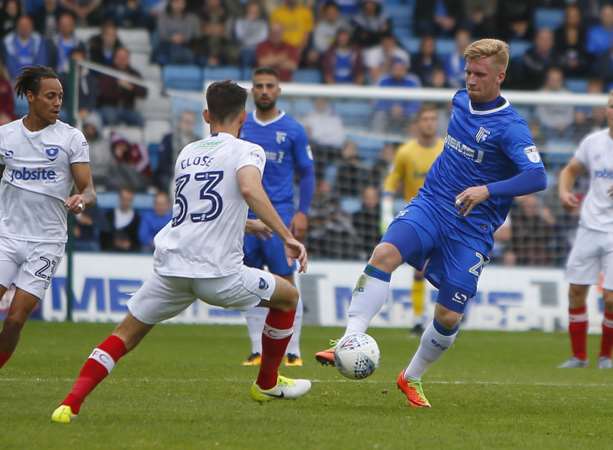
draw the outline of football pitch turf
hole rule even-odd
[[[155,328],[134,353],[123,358],[110,375],[86,401],[78,418],[70,425],[52,424],[49,416],[67,392],[86,357],[112,330],[112,324],[30,323],[26,326],[18,352],[0,373],[0,449],[107,449],[317,449],[550,449],[603,449],[612,447],[613,401],[613,372],[594,369],[600,337],[590,336],[589,347],[592,364],[589,369],[562,370],[554,368],[569,355],[566,334],[478,332],[462,332],[456,343],[425,377],[425,391],[434,408],[427,410],[410,409],[395,386],[395,377],[419,343],[403,329],[373,329],[369,332],[380,343],[381,367],[366,381],[345,380],[335,369],[318,365],[311,355],[326,346],[328,337],[338,337],[341,329],[304,327],[302,345],[305,367],[281,369],[284,375],[313,379],[313,388],[306,397],[293,401],[275,401],[262,405],[252,401],[247,393],[258,369],[239,365],[249,351],[245,326],[166,325]]]

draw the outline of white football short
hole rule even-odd
[[[64,254],[65,243],[58,243],[23,241],[0,236],[0,285],[9,288],[11,284],[33,295],[39,299],[43,299],[53,276]]]
[[[271,273],[258,269],[241,266],[241,270],[235,274],[218,278],[195,279],[189,278],[164,276],[154,272],[150,278],[141,286],[127,303],[130,313],[140,321],[147,324],[155,324],[176,316],[198,299],[212,305],[232,309],[244,310],[256,306],[263,300],[269,300],[274,292],[276,284],[275,278]]]
[[[598,285],[600,273],[603,273],[604,277],[603,288],[613,291],[613,234],[590,229],[580,226],[578,229],[575,241],[567,261],[566,272],[566,278],[569,283],[580,285]]]

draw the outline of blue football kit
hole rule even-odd
[[[545,171],[527,124],[504,97],[498,97],[495,101],[483,104],[472,104],[466,90],[460,90],[454,96],[444,149],[431,168],[419,193],[398,215],[390,225],[382,239],[398,248],[404,260],[418,270],[425,269],[425,277],[439,289],[438,303],[456,312],[463,313],[468,300],[476,294],[478,280],[493,245],[493,234],[506,218],[515,195],[521,195],[544,189],[546,181]],[[487,185],[491,197],[477,205],[466,217],[460,214],[455,203],[456,196],[468,188]]]
[[[266,163],[262,180],[264,188],[276,210],[284,221],[285,225],[289,226],[295,213],[294,200],[294,175],[298,172],[300,196],[298,210],[307,214],[312,199],[314,188],[314,172],[313,159],[304,127],[290,116],[282,112],[273,120],[266,122],[259,121],[253,112],[248,115],[242,128],[240,138],[260,145],[266,152]],[[266,265],[270,272],[284,277],[294,272],[295,267],[287,263],[283,241],[276,233],[272,238],[264,240],[250,234],[246,234],[244,244],[244,261],[247,266],[261,268]],[[257,218],[250,210],[249,218]]]

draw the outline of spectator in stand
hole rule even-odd
[[[147,28],[151,27],[152,23],[151,19],[144,7],[143,2],[139,0],[116,0],[108,1],[108,0],[104,2],[104,15],[106,19],[112,19],[120,28]]]
[[[396,144],[389,142],[384,144],[371,168],[370,180],[371,184],[377,186],[381,185],[392,168],[396,153]]]
[[[351,141],[347,141],[342,149],[341,154],[342,159],[338,166],[335,183],[335,189],[341,197],[345,196],[358,197],[365,186],[369,184],[370,172],[360,157],[355,143]]]
[[[76,16],[79,26],[87,26],[98,25],[101,21],[101,10],[102,0],[60,0],[61,7],[71,12]]]
[[[415,9],[414,20],[416,34],[420,36],[425,34],[449,37],[453,36],[458,25],[462,20],[463,15],[462,2],[455,0],[433,0],[429,1],[417,1]]]
[[[608,126],[606,113],[607,107],[605,106],[594,106],[592,107],[578,107],[575,111],[575,122],[572,128],[574,132],[573,141],[578,142],[588,134]],[[602,94],[604,91],[603,79],[599,78],[593,78],[588,81],[587,90],[587,94]]]
[[[375,113],[373,119],[373,126],[374,130],[381,132],[402,133],[406,126],[407,121],[420,109],[420,102],[407,101],[379,100],[375,105]],[[390,75],[383,77],[378,84],[381,87],[398,87],[413,88],[420,87],[421,83],[418,77],[414,74],[408,72],[408,65],[402,60],[398,60],[393,63]]]
[[[371,48],[364,51],[364,63],[369,72],[370,82],[374,84],[378,83],[380,78],[385,74],[389,74],[394,61],[400,60],[405,62],[407,66],[410,64],[410,57],[408,53],[399,46],[394,36],[390,33],[383,36],[379,45]]]
[[[436,54],[436,43],[434,37],[431,35],[424,35],[421,39],[418,53],[411,57],[411,61],[414,73],[419,77],[423,85],[430,88],[433,84],[432,82],[433,72],[436,67],[442,66],[442,61]]]
[[[364,0],[361,5],[360,13],[353,17],[351,24],[354,30],[353,41],[362,48],[370,48],[380,44],[383,37],[391,33],[391,22],[389,18],[383,14],[382,6],[380,0]]]
[[[97,190],[108,190],[112,175],[114,176],[111,171],[114,165],[113,158],[108,140],[104,139],[102,135],[102,129],[103,125],[100,117],[96,112],[92,112],[83,119],[82,131],[89,145],[90,164],[92,173],[92,177]]]
[[[360,85],[364,83],[364,69],[361,50],[355,45],[351,43],[351,35],[349,30],[342,28],[338,30],[336,38],[333,44],[323,56],[322,70],[325,83],[329,84],[344,83],[351,83]]]
[[[73,227],[74,245],[74,250],[79,251],[100,251],[100,233],[107,228],[105,217],[97,206],[97,204],[92,207],[88,208],[75,216],[75,223]]]
[[[192,64],[194,61],[194,54],[189,47],[191,41],[197,39],[200,35],[200,24],[198,18],[195,14],[186,11],[186,5],[185,0],[170,0],[167,5],[166,9],[158,16],[157,27],[159,42],[154,54],[155,61],[162,65],[171,64]]]
[[[49,65],[51,60],[50,55],[49,43],[45,41],[39,33],[34,31],[32,17],[24,15],[19,17],[15,30],[5,36],[2,42],[2,58],[5,63],[12,82],[14,82],[23,67],[35,65]]]
[[[594,76],[598,76],[601,77],[605,84],[606,90],[608,91],[613,89],[613,44],[610,49],[606,54],[601,55],[594,66]]]
[[[78,106],[77,104],[79,118],[83,120],[86,117],[97,108],[97,101],[99,94],[99,80],[95,73],[84,67],[81,67],[81,71],[77,81],[79,93],[78,96]],[[73,49],[70,54],[70,58],[76,62],[84,61],[86,57],[84,46],[78,46]],[[71,98],[73,93],[71,89],[66,89],[64,95],[63,108],[68,109],[72,104]],[[68,73],[64,73],[61,77],[62,83],[65,87],[69,85]]]
[[[537,90],[544,84],[546,72],[550,67],[559,66],[559,59],[554,47],[554,36],[552,31],[547,28],[540,28],[535,35],[534,44],[517,60],[512,62],[511,67],[511,83],[513,88],[528,90]]]
[[[489,38],[497,35],[495,15],[496,16],[497,0],[463,0],[463,11],[467,12],[464,22],[464,26],[469,30],[470,34],[475,40],[485,38]]]
[[[450,88],[449,84],[447,81],[447,77],[444,68],[441,66],[435,66],[432,71],[431,80],[431,87],[436,88]]]
[[[15,119],[15,108],[12,85],[9,76],[8,72],[1,59],[0,60],[0,125],[3,125]]]
[[[110,172],[114,175],[107,182],[111,190],[116,190],[123,186],[128,187],[132,190],[142,192],[146,191],[150,184],[151,173],[149,163],[147,149],[139,142],[130,142],[120,134],[116,132],[111,132],[111,153],[113,157],[111,163]]]
[[[76,38],[75,31],[75,19],[72,13],[64,12],[60,14],[58,21],[58,32],[53,39],[56,51],[56,70],[60,77],[67,75],[69,71],[71,54],[74,49],[80,49],[85,50],[84,44]]]
[[[340,29],[347,29],[348,25],[344,18],[341,15],[337,4],[333,1],[328,0],[323,6],[320,20],[316,24],[313,34],[313,46],[315,51],[320,55],[324,55],[336,41],[338,33]]]
[[[610,51],[610,50],[613,45],[613,5],[606,3],[601,7],[600,14],[600,24],[591,26],[588,30],[586,41],[586,49],[588,53],[595,57],[602,55]]]
[[[445,62],[444,66],[446,74],[447,83],[453,88],[460,89],[465,87],[465,68],[464,51],[471,41],[470,32],[466,29],[458,29],[455,34],[455,49],[448,57]]]
[[[565,7],[565,20],[563,25],[555,31],[555,46],[556,50],[559,54],[559,63],[563,70],[566,77],[584,77],[587,73],[588,67],[588,56],[585,50],[585,31],[582,20],[581,11],[577,4],[571,4]]]
[[[201,35],[193,44],[194,52],[196,56],[198,64],[210,66],[229,65],[233,65],[237,63],[239,59],[240,48],[238,43],[234,42],[231,38],[231,17],[221,0],[207,0],[200,14],[201,22]]]
[[[545,266],[551,264],[553,257],[551,250],[551,238],[555,224],[555,218],[549,209],[543,205],[537,195],[531,194],[516,198],[516,204],[511,211],[511,243],[510,247],[517,265],[524,266]]]
[[[532,20],[534,16],[534,10],[536,2],[533,0],[503,0],[498,2],[498,10],[497,12],[498,24],[497,28],[499,37],[508,42],[516,39],[527,40],[531,40],[533,35]]]
[[[549,105],[541,104],[536,107],[535,114],[539,122],[542,135],[546,140],[556,140],[571,139],[573,132],[572,126],[574,119],[574,110],[572,106],[560,105]],[[553,94],[567,92],[564,86],[564,76],[562,70],[557,67],[552,67],[547,71],[546,80],[540,91],[548,92]]]
[[[293,74],[297,67],[299,62],[299,52],[297,48],[283,42],[281,38],[283,31],[281,25],[272,25],[270,31],[268,39],[257,46],[256,51],[256,56],[257,66],[264,67],[270,67],[276,70],[279,74],[280,81],[291,81]]]
[[[122,187],[119,191],[119,201],[117,207],[107,212],[106,217],[108,224],[108,230],[101,233],[101,246],[103,250],[111,251],[130,252],[138,251],[140,247],[138,238],[138,234],[140,223],[140,215],[135,211],[133,206],[134,198],[134,191],[126,187]]]
[[[235,21],[234,28],[234,34],[240,46],[240,63],[242,67],[250,68],[254,66],[256,62],[256,46],[267,40],[268,34],[268,24],[264,16],[260,3],[256,0],[249,0],[245,6],[245,11],[244,16]]]
[[[367,186],[362,192],[362,204],[360,209],[352,215],[352,225],[356,232],[360,249],[360,257],[366,258],[370,255],[375,246],[379,243],[381,237],[380,222],[381,224],[380,205],[380,197],[378,189],[373,186]]]
[[[2,3],[2,8],[0,11],[0,38],[4,37],[15,30],[18,19],[21,15],[21,5],[19,0],[7,0]]]
[[[58,0],[45,0],[42,4],[34,13],[34,18],[35,28],[45,39],[53,39],[58,31],[58,20],[61,12],[63,11],[59,4]]]
[[[271,26],[279,25],[282,29],[282,41],[286,44],[298,49],[299,56],[307,45],[314,25],[314,19],[313,14],[310,8],[304,5],[298,0],[283,0],[283,3],[272,11],[270,18]]]
[[[183,111],[174,131],[164,136],[160,144],[158,165],[153,176],[153,184],[159,191],[169,192],[171,182],[174,175],[174,166],[178,155],[183,148],[188,144],[195,141],[200,138],[194,132],[196,120],[196,114],[192,111]]]
[[[90,59],[94,62],[105,65],[111,66],[113,63],[113,57],[117,49],[124,46],[119,38],[116,24],[112,20],[107,20],[102,24],[100,33],[91,37],[89,41],[89,49]]]
[[[172,216],[169,197],[167,193],[160,191],[155,195],[153,211],[147,211],[142,215],[139,227],[138,234],[141,250],[152,252],[154,248],[154,236],[171,220]]]
[[[343,145],[346,139],[346,135],[343,123],[342,118],[333,111],[326,99],[322,98],[316,98],[314,104],[314,110],[304,117],[301,122],[306,130],[313,153],[315,164],[316,179],[323,177],[325,172],[328,167],[336,165]]]
[[[134,110],[136,98],[144,98],[147,94],[146,88],[131,83],[111,76],[104,75],[100,77],[100,94],[98,98],[99,111],[106,126],[122,123],[134,126],[143,126],[143,118],[139,111]],[[136,78],[142,78],[141,74],[130,66],[130,52],[125,48],[120,48],[115,51],[113,62],[113,68]]]

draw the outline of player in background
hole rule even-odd
[[[607,114],[608,128],[590,134],[584,138],[574,156],[559,174],[559,198],[564,208],[573,209],[580,206],[579,200],[572,190],[578,176],[586,174],[590,177],[589,189],[581,207],[579,226],[575,240],[567,262],[566,278],[569,283],[569,332],[573,356],[561,365],[560,368],[580,368],[589,366],[586,348],[587,342],[588,320],[586,299],[590,286],[598,283],[600,272],[604,273],[603,293],[604,301],[604,317],[602,323],[602,333],[598,367],[604,369],[612,369],[611,353],[613,344],[613,239],[613,141],[613,90],[608,97]]]
[[[276,399],[300,397],[309,391],[311,384],[309,380],[294,380],[280,376],[277,372],[291,336],[298,295],[297,289],[284,279],[261,270],[244,266],[242,249],[248,209],[252,209],[261,220],[282,238],[289,261],[299,260],[301,272],[306,269],[306,252],[304,246],[293,237],[273,208],[261,184],[266,155],[260,146],[236,138],[245,119],[246,90],[230,81],[212,83],[206,91],[207,108],[204,112],[204,118],[211,128],[211,136],[187,145],[180,153],[175,164],[175,198],[173,219],[155,236],[154,273],[127,303],[129,312],[108,338],[95,348],[85,363],[69,394],[52,414],[52,422],[70,423],[88,394],[107,376],[120,358],[133,349],[158,322],[174,317],[198,299],[217,306],[240,309],[260,304],[269,308],[262,336],[263,346],[262,361],[258,376],[250,391],[253,400],[263,402]]]
[[[33,310],[39,305],[62,258],[67,237],[67,212],[78,214],[95,203],[96,199],[89,162],[89,147],[83,133],[58,119],[64,94],[57,74],[49,66],[24,67],[15,84],[16,95],[28,99],[28,115],[0,127],[0,162],[3,172],[0,184],[0,299],[13,283],[17,288],[0,333],[0,368],[4,365],[16,349],[22,328]],[[75,184],[77,194],[70,195]]]
[[[293,118],[277,108],[276,102],[281,92],[278,73],[274,69],[263,67],[254,70],[252,80],[252,93],[256,111],[249,113],[241,132],[241,138],[259,145],[264,148],[266,155],[266,165],[263,178],[263,185],[273,205],[294,236],[300,241],[305,240],[308,224],[307,216],[314,191],[315,181],[313,159],[304,128]],[[269,271],[284,278],[295,286],[294,272],[296,267],[287,263],[282,240],[277,234],[268,239],[264,240],[247,233],[244,244],[245,262],[247,266],[262,269],[265,265]],[[266,314],[265,308],[254,307],[246,311],[245,316],[251,344],[251,353],[242,365],[259,365],[262,346],[260,338]],[[302,323],[303,304],[300,299],[297,309],[293,335],[287,350],[285,366],[302,366],[300,347],[300,335]],[[294,188],[295,172],[299,178],[299,204],[297,212],[294,206]],[[250,212],[250,219],[254,215]]]
[[[384,190],[382,204],[382,224],[385,230],[393,219],[394,195],[402,184],[404,201],[408,202],[417,195],[418,191],[423,185],[426,176],[430,168],[443,149],[444,140],[437,136],[438,111],[434,105],[423,105],[416,115],[415,132],[415,137],[402,145],[397,150],[391,170],[384,182]],[[411,294],[414,316],[412,332],[417,335],[421,335],[424,329],[425,314],[425,283],[423,271],[415,271]]]
[[[514,197],[542,190],[546,188],[546,173],[526,122],[500,93],[500,86],[504,80],[509,58],[508,44],[497,39],[482,39],[472,43],[465,50],[466,89],[460,90],[454,95],[444,150],[432,166],[419,193],[392,222],[371,257],[353,292],[345,334],[364,332],[387,299],[391,273],[405,261],[418,270],[425,270],[425,276],[439,291],[433,320],[425,329],[418,348],[407,368],[402,370],[397,377],[397,386],[405,394],[410,406],[431,407],[422,389],[421,378],[430,365],[439,359],[455,340],[467,302],[475,296],[478,280],[493,244],[493,234],[507,216]],[[316,354],[320,362],[334,364],[334,347]]]

